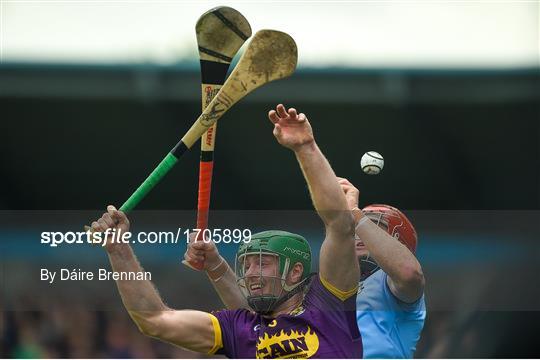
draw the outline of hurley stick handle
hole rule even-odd
[[[147,195],[174,166],[177,162],[178,158],[171,153],[168,153],[167,155],[145,180],[135,191],[124,203],[119,210],[128,213],[137,206],[142,199]]]

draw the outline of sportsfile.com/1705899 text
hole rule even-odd
[[[190,234],[193,232],[196,238],[206,242],[223,243],[227,244],[230,243],[237,244],[243,242],[247,243],[251,241],[251,235],[252,233],[250,229],[186,229],[178,228],[176,232],[170,231],[142,231],[135,234],[131,232],[118,229],[108,229],[103,232],[94,232],[90,231],[78,232],[53,232],[49,231],[41,233],[40,243],[52,247],[57,247],[61,245],[85,244],[85,243],[104,246],[113,243],[136,244],[176,244],[182,241],[189,243],[190,239]]]

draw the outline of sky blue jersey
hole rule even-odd
[[[416,303],[409,304],[402,302],[393,295],[387,283],[387,274],[381,270],[378,270],[361,283],[357,300],[357,322],[362,335],[364,358],[412,358],[424,324],[426,313],[424,294]]]

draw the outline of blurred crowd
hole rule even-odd
[[[199,355],[168,344],[165,344],[142,335],[131,321],[125,311],[88,311],[81,307],[67,310],[58,304],[47,311],[12,311],[0,313],[1,321],[0,331],[2,342],[0,357],[5,358],[195,358]]]
[[[42,310],[26,311],[0,311],[0,336],[2,340],[0,357],[5,358],[199,358],[204,356],[143,336],[124,310],[99,311],[86,309],[81,305],[75,306],[71,303],[50,303],[45,296],[39,299]],[[431,357],[440,358],[450,355],[450,313],[437,312],[430,315],[425,327],[416,353],[417,357]],[[473,353],[475,335],[471,332],[460,346],[461,353]]]
[[[203,358],[207,357],[143,336],[124,310],[88,310],[83,306],[70,303],[52,303],[45,297],[40,297],[39,301],[43,309],[30,311],[4,311],[0,305],[0,358]],[[539,357],[534,345],[535,330],[526,327],[540,319],[540,313],[522,312],[472,312],[467,317],[451,311],[433,311],[428,313],[428,317],[414,357],[421,358],[446,358],[467,357],[471,358],[500,357]]]
[[[43,281],[27,281],[39,270],[26,266],[10,267],[10,282],[4,284],[0,298],[0,358],[205,358],[200,355],[142,335],[123,307],[114,282],[67,282],[55,285],[54,291]],[[426,290],[428,312],[425,325],[414,356],[420,358],[492,358],[507,357],[539,358],[540,354],[536,346],[536,338],[540,330],[540,290],[531,280],[539,267],[525,264],[521,267],[513,265],[510,272],[480,271],[480,267],[468,268],[453,268],[452,272],[428,271],[430,283]],[[223,306],[209,283],[200,274],[190,271],[171,271],[174,267],[149,265],[155,275],[155,284],[164,300],[172,308],[200,309],[205,311],[218,310]]]

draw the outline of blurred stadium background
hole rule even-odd
[[[338,175],[348,178],[360,188],[362,206],[374,202],[389,203],[407,211],[421,236],[418,254],[427,277],[428,316],[416,357],[540,357],[536,341],[540,326],[540,246],[540,125],[539,2],[500,2],[264,3],[258,6],[241,2],[140,3],[76,1],[72,3],[0,2],[0,63],[0,248],[2,292],[0,299],[0,357],[197,357],[191,353],[142,337],[126,315],[113,282],[74,282],[49,286],[39,281],[39,269],[45,266],[93,269],[107,262],[101,250],[85,246],[50,249],[38,243],[41,230],[76,230],[101,213],[107,203],[121,204],[200,114],[200,81],[193,27],[199,15],[216,5],[234,6],[249,19],[254,30],[273,27],[290,33],[299,45],[299,68],[293,77],[261,88],[231,109],[218,126],[211,221],[220,226],[281,227],[303,233],[313,241],[314,250],[320,246],[322,230],[315,217],[305,184],[293,155],[276,145],[265,112],[280,101],[309,115],[319,143]],[[154,229],[194,226],[199,151],[196,145],[132,216],[134,227]],[[180,262],[185,246],[139,246],[136,251],[169,306],[214,310],[221,306],[204,276],[184,269]],[[363,152],[375,150],[384,155],[387,165],[379,177],[362,174],[359,164]],[[221,249],[231,260],[234,248],[228,245]]]

